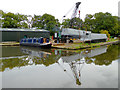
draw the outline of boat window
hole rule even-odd
[[[38,38],[38,43],[42,42],[41,41],[41,37],[39,40]]]
[[[32,41],[32,39],[29,39],[30,44]]]
[[[26,42],[26,39],[23,41]]]
[[[36,39],[33,39],[33,43],[36,43]]]
[[[30,42],[32,42],[32,39],[30,39]]]
[[[44,42],[43,38],[41,38],[40,43],[43,43]]]
[[[28,42],[31,43],[32,41],[32,39],[28,39]]]
[[[47,38],[46,42],[49,43],[49,39]]]

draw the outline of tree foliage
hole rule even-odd
[[[51,33],[52,35],[53,33],[54,28],[59,27],[60,27],[60,24],[58,19],[55,19],[55,17],[49,14],[44,14],[43,16],[37,15],[39,16],[35,15],[34,16],[33,23],[33,27],[37,27],[36,28],[49,30]]]
[[[87,29],[89,31],[91,31],[95,28],[94,21],[93,17],[94,19],[93,15],[89,14],[87,14],[85,18],[84,25]]]
[[[97,33],[100,33],[101,30],[107,30],[110,35],[114,36],[118,36],[120,33],[120,18],[119,20],[118,16],[111,16],[113,15],[107,12],[106,13],[100,12],[98,12],[100,13],[96,13],[92,15],[93,14],[87,14],[84,21],[81,19],[76,17],[71,19],[64,19],[62,24],[63,28],[69,28],[80,29],[84,30],[82,29],[88,29],[86,30],[90,31]],[[52,15],[46,13],[41,16],[42,15],[34,15],[33,17],[30,15],[23,15],[18,13],[16,14],[10,12],[6,13],[1,10],[0,11],[0,20],[3,28],[32,28],[45,29],[50,31],[52,35],[57,29],[58,31],[58,27],[60,27],[60,23],[58,19],[54,19],[56,18]]]
[[[101,30],[100,33],[102,34],[106,34],[109,39],[110,37],[110,35],[107,30]]]
[[[120,55],[118,52],[119,52],[119,45],[110,45],[112,46],[108,46],[107,50],[108,51],[104,53],[96,56],[90,57],[86,57],[86,63],[89,64],[94,63],[96,65],[106,65],[106,66],[110,65],[113,61],[118,59]],[[94,60],[93,61],[93,59],[94,59]]]
[[[10,12],[6,13],[2,13],[2,27],[5,28],[28,28],[26,21],[27,21],[27,16],[26,15],[22,15],[18,13],[19,14],[15,14],[13,13]]]
[[[113,16],[109,13],[108,12],[104,13],[101,12],[97,13],[93,14],[95,15],[87,14],[85,18],[85,22],[84,22],[87,27],[87,29],[93,32],[98,33],[102,30],[107,30],[112,36],[113,34],[113,36],[118,34],[118,17],[117,16]]]
[[[70,26],[70,19],[64,19],[62,23],[64,29],[65,28],[69,28]]]
[[[64,19],[63,23],[62,24],[64,28],[68,28],[81,29],[83,27],[81,27],[83,22],[82,19],[75,17],[76,18],[68,19]]]

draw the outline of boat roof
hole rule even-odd
[[[35,32],[50,32],[48,30],[40,29],[24,29],[12,28],[0,28],[0,31],[28,31],[32,32],[30,31]]]
[[[83,35],[84,31],[86,33],[91,33],[91,31],[80,30],[69,28],[63,28],[62,31],[62,33],[60,34],[65,35],[80,35],[78,34]]]
[[[39,39],[44,37],[38,37],[40,38],[33,37],[35,38],[22,38],[25,39]]]

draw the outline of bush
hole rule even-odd
[[[108,31],[106,30],[101,30],[100,33],[102,34],[106,34],[109,39],[110,37],[110,35]]]

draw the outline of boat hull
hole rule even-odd
[[[22,43],[19,45],[25,46],[29,46],[36,47],[47,48],[51,48],[51,45],[53,44],[49,43],[45,43],[41,44],[37,43]]]

